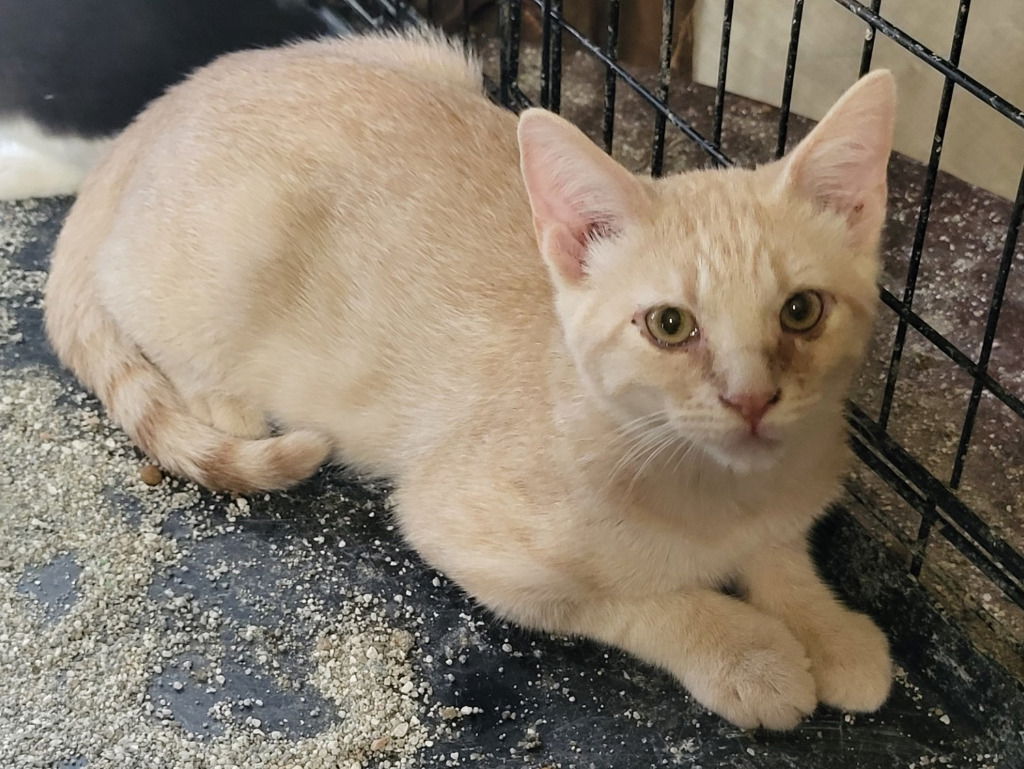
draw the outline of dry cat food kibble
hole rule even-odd
[[[140,468],[139,475],[141,480],[148,486],[155,486],[160,484],[163,479],[163,475],[159,467],[152,465],[146,465]]]

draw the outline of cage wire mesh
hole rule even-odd
[[[801,36],[807,7],[834,4],[861,22],[858,62],[844,86],[871,69],[880,35],[942,79],[928,158],[921,164],[896,154],[891,167],[890,219],[880,297],[883,310],[872,358],[849,405],[850,440],[861,465],[849,484],[847,501],[861,522],[905,560],[907,570],[931,588],[974,639],[1020,678],[1024,678],[1024,528],[1018,516],[1024,496],[1024,304],[1020,289],[1010,291],[1024,204],[1024,167],[1012,201],[972,186],[940,170],[953,101],[960,93],[978,101],[993,115],[1024,132],[1024,112],[959,66],[973,3],[964,0],[957,5],[947,51],[932,50],[888,18],[882,0],[792,0],[777,108],[732,95],[728,89],[730,63],[747,54],[730,43],[737,12],[734,0],[707,2],[721,16],[717,70],[713,85],[695,85],[677,55],[693,3],[662,0],[654,61],[634,66],[619,57],[629,4],[614,0],[595,1],[599,34],[581,28],[561,0],[419,0],[334,0],[357,15],[356,21],[378,27],[426,18],[473,42],[483,57],[493,98],[514,110],[536,105],[563,112],[630,168],[655,174],[701,166],[761,162],[782,156],[813,124],[793,112],[794,83],[815,61],[801,61]],[[960,261],[950,270],[950,253]]]

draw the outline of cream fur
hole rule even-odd
[[[845,390],[870,334],[893,105],[891,77],[876,72],[857,85],[788,160],[755,170],[699,172],[654,181],[628,175],[560,118],[535,110],[518,119],[482,97],[477,67],[441,40],[419,36],[311,43],[226,56],[159,99],[116,141],[112,152],[86,183],[57,244],[46,298],[48,331],[59,354],[142,447],[168,468],[218,488],[270,488],[298,481],[328,456],[394,480],[400,529],[421,554],[495,612],[531,627],[583,635],[621,647],[674,673],[698,700],[741,727],[791,728],[820,701],[857,711],[877,708],[888,695],[890,665],[885,638],[870,620],[839,605],[815,574],[804,544],[808,527],[836,493],[847,458],[841,411]],[[635,321],[647,308],[668,303],[689,309],[700,322],[700,337],[683,349],[661,349],[648,342]],[[809,287],[827,297],[821,327],[802,338],[781,332],[778,312],[789,294]],[[782,391],[755,438],[719,397],[767,389]],[[720,592],[727,583],[740,587],[742,598]],[[285,431],[269,438],[269,421]]]

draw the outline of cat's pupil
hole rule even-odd
[[[811,308],[810,303],[805,295],[799,294],[790,299],[788,310],[790,318],[798,322],[806,320],[810,313]]]
[[[679,333],[682,323],[682,316],[679,310],[672,308],[667,308],[662,312],[660,320],[660,325],[663,331],[669,336],[674,336]]]

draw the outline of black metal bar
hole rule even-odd
[[[895,469],[882,456],[871,444],[865,441],[863,436],[855,432],[851,436],[851,444],[857,457],[914,509],[921,514],[922,520],[916,539],[910,542],[899,538],[908,548],[911,558],[908,569],[915,577],[920,575],[924,560],[924,547],[922,542],[927,542],[928,534],[922,535],[921,531],[926,525],[929,533],[937,516],[934,503],[919,492]],[[979,553],[976,558],[983,560]],[[888,526],[891,522],[883,521]]]
[[[712,133],[712,141],[716,147],[721,148],[725,103],[726,87],[732,23],[734,4],[734,0],[726,0],[724,7],[720,47],[719,69],[716,89],[714,121]]]
[[[603,51],[584,35],[573,25],[563,20],[562,27],[580,46],[584,50],[606,66],[611,68],[624,83],[656,111],[664,114],[668,123],[683,133],[689,138],[714,161],[722,165],[731,166],[733,161],[722,153],[686,120],[671,110],[629,72],[618,63],[608,58]],[[542,0],[532,0],[537,6],[541,6]]]
[[[560,106],[560,92],[562,37],[562,0],[542,0],[542,55],[540,79],[540,101],[542,106],[558,113]]]
[[[1017,552],[940,481],[917,462],[856,404],[850,404],[849,423],[853,428],[854,448],[858,456],[878,473],[880,458],[869,456],[873,451],[921,492],[907,495],[905,488],[888,477],[886,482],[923,515],[933,510],[944,524],[943,535],[953,540],[947,529],[952,528],[961,529],[965,536],[959,540],[958,549],[996,581],[1012,600],[1024,607],[1024,556]]]
[[[785,154],[788,131],[794,77],[799,47],[799,41],[802,19],[804,0],[794,0],[794,8],[791,22],[790,39],[787,56],[783,89],[780,107],[778,138],[776,150],[776,158],[781,157]]]
[[[936,530],[986,576],[1011,600],[1018,605],[1024,606],[1024,591],[1019,584],[1007,576],[991,558],[985,555],[969,537],[963,535],[953,526],[944,525],[940,522]],[[855,455],[912,507],[921,512],[932,503],[915,489],[877,453],[854,434],[852,444]],[[917,552],[912,543],[909,547],[912,554],[911,571]],[[919,576],[920,568],[914,575]]]
[[[833,0],[846,8],[866,22],[873,28],[896,42],[910,53],[943,74],[967,92],[984,102],[1019,126],[1024,128],[1024,111],[994,92],[944,58],[936,54],[911,36],[856,0]]]
[[[604,100],[602,134],[605,152],[611,153],[613,148],[617,77],[611,66],[606,66],[604,90]],[[613,62],[617,60],[618,36],[620,12],[620,0],[608,0],[607,5],[608,20],[605,53],[609,60]]]
[[[859,77],[863,77],[870,70],[873,54],[874,43],[876,38],[876,34],[874,28],[869,25],[867,31],[862,49],[862,54],[859,69]],[[877,15],[881,5],[881,0],[872,0],[871,11]]]
[[[849,404],[849,422],[854,429],[854,435],[882,454],[887,462],[895,468],[921,492],[917,504],[923,499],[934,503],[937,511],[944,522],[957,526],[976,542],[979,547],[1013,579],[1024,585],[1024,555],[1018,553],[938,479],[920,464],[856,404]]]
[[[909,571],[916,577],[920,576],[924,563],[926,550],[933,527],[938,518],[934,505],[930,503],[928,509],[921,513],[921,519],[915,541],[912,546],[912,556]]]
[[[377,26],[377,19],[364,8],[362,6],[357,0],[348,0],[347,6],[358,15],[369,25],[373,27]]]
[[[561,86],[562,62],[562,47],[563,43],[562,32],[562,0],[552,0],[552,10],[556,22],[551,39],[550,70],[548,75],[549,91],[549,103],[548,108],[555,112],[560,112]]]
[[[987,372],[1009,275],[1017,248],[1018,237],[1024,212],[1024,170],[1023,168],[1011,213],[995,283],[977,366],[980,372]],[[954,461],[954,467],[951,475],[950,486],[955,489],[959,486],[979,405],[983,385],[977,377],[974,381]]]
[[[501,98],[500,83],[489,76],[485,73],[483,77],[484,90],[493,101],[506,107],[512,111],[518,113],[530,107],[535,106],[532,100],[524,94],[520,88],[516,85],[511,86],[509,90],[508,103],[504,102]]]
[[[552,21],[552,0],[542,0],[541,5],[542,34],[541,49],[540,88],[539,98],[541,106],[547,109],[550,102],[550,86],[549,82],[551,49]]]
[[[499,93],[500,103],[505,106],[512,106],[512,95],[514,90],[518,90],[519,52],[521,25],[522,4],[521,0],[503,0],[499,9],[499,28],[501,36],[500,74]]]
[[[985,388],[1016,414],[1024,418],[1024,401],[1011,393],[1002,385],[988,374],[979,370],[977,364],[912,310],[904,306],[899,299],[882,286],[879,293],[882,302],[917,331],[938,349],[971,376],[982,382]]]
[[[411,7],[403,0],[377,0],[373,3],[376,13],[381,14],[373,18],[372,25],[377,28],[387,28],[402,21],[400,16],[404,15],[407,18],[414,18]],[[349,0],[349,4],[353,5],[353,0]]]
[[[843,487],[847,496],[858,502],[864,513],[870,516],[876,524],[885,527],[892,538],[910,552],[913,546],[913,541],[898,527],[893,526],[891,510],[880,505],[878,498],[874,490],[862,484],[856,479],[850,478],[844,482]],[[862,448],[872,457],[877,456],[868,448]],[[851,439],[852,445],[857,439]]]
[[[425,10],[426,16],[421,15],[407,0],[395,0],[393,3],[388,0],[380,0],[393,21],[397,24],[404,23],[412,24],[416,25],[424,23],[431,18],[434,10],[434,0],[429,0]]]
[[[944,83],[926,174],[904,290],[903,303],[906,308],[912,307],[927,233],[934,190],[938,175],[945,134],[954,88],[954,82],[947,78]],[[907,323],[901,318],[897,326],[883,393],[879,422],[883,428],[887,427],[893,403],[907,331]],[[958,64],[972,0],[962,0],[959,7],[949,59],[954,65]]]
[[[663,0],[662,7],[662,31],[660,47],[657,95],[658,100],[667,110],[671,72],[671,62],[674,25],[675,0]],[[667,123],[665,111],[656,111],[651,154],[651,176],[661,176],[663,169],[665,141],[665,132]]]

